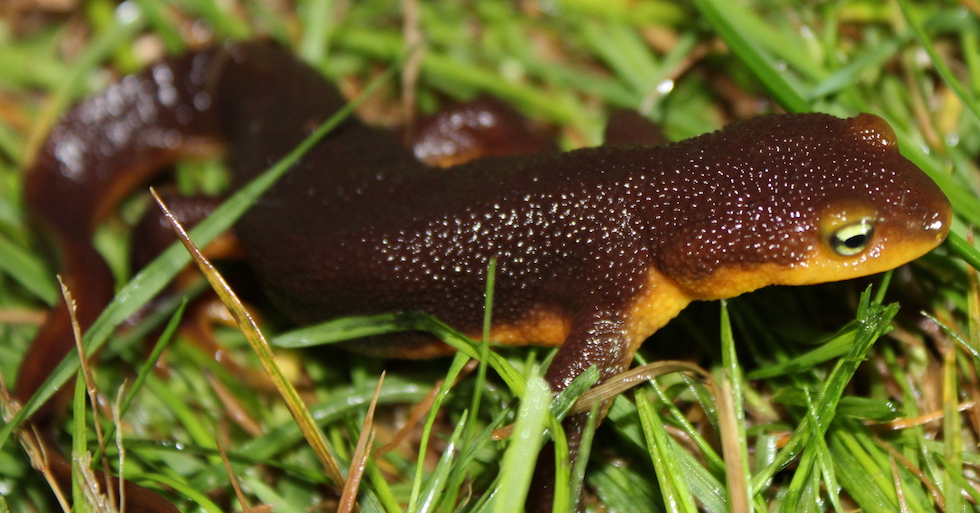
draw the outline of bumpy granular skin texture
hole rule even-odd
[[[821,114],[760,117],[672,145],[603,147],[558,154],[483,158],[446,169],[427,168],[386,133],[350,118],[310,151],[246,213],[236,228],[249,260],[272,299],[297,323],[305,324],[347,315],[424,310],[469,333],[480,333],[489,260],[497,258],[492,334],[507,344],[542,343],[562,346],[545,377],[558,390],[593,364],[604,379],[626,367],[641,341],[693,300],[729,297],[773,283],[802,284],[861,275],[902,264],[935,247],[948,231],[951,207],[934,183],[899,154],[893,133],[881,119],[867,114],[844,120]],[[64,252],[66,279],[83,297],[80,321],[84,330],[111,297],[111,277],[90,241],[92,229],[121,194],[179,155],[220,140],[226,142],[236,187],[244,184],[276,162],[344,104],[336,89],[276,45],[261,42],[203,51],[163,61],[74,108],[56,128],[27,179],[26,201],[36,219],[52,233]],[[43,328],[20,372],[14,395],[25,401],[73,344],[64,304]],[[350,343],[349,348],[388,355],[420,358],[445,351],[440,342],[419,333]],[[828,233],[857,219],[865,220],[874,232],[859,233],[859,254],[845,257],[828,250]],[[657,135],[626,118],[609,133],[619,141],[651,140]],[[494,138],[492,109],[476,108],[478,122],[465,129]],[[153,512],[174,511],[167,501],[143,498],[131,507]],[[567,420],[571,446],[577,445],[582,417]],[[510,114],[502,114],[498,122],[520,125]],[[540,509],[547,510],[547,492],[541,494]]]

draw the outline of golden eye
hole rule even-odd
[[[869,217],[864,217],[855,222],[839,226],[830,234],[829,241],[829,246],[838,254],[842,256],[852,256],[862,252],[870,244],[874,229],[873,218]]]

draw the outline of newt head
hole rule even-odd
[[[948,235],[952,214],[951,204],[941,190],[921,169],[900,154],[894,132],[883,119],[866,113],[845,120],[819,114],[757,118],[740,124],[737,132],[726,136],[727,129],[717,133],[719,147],[739,145],[744,155],[730,163],[729,181],[740,185],[742,193],[728,195],[722,190],[713,209],[726,212],[711,222],[694,221],[684,228],[683,242],[661,254],[669,273],[693,299],[713,299],[730,297],[769,285],[802,285],[844,280],[884,272],[914,260],[938,246]],[[669,267],[679,253],[698,258],[698,263]]]
[[[952,215],[952,206],[937,185],[919,168],[900,154],[895,134],[885,120],[870,114],[862,114],[846,120],[845,133],[853,138],[854,149],[864,148],[878,167],[869,166],[866,170],[849,169],[843,163],[842,170],[867,179],[862,187],[831,189],[823,199],[822,208],[817,211],[814,235],[818,239],[805,259],[794,266],[785,278],[784,284],[807,284],[841,280],[883,272],[907,263],[927,253],[939,245],[948,236]]]

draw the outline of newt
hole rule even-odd
[[[729,298],[772,284],[802,285],[849,279],[893,269],[930,251],[943,241],[951,225],[951,206],[939,187],[900,153],[894,132],[883,119],[867,113],[846,119],[816,113],[756,117],[692,139],[666,145],[618,145],[551,153],[483,157],[446,168],[427,167],[387,132],[350,118],[307,154],[242,217],[235,228],[249,262],[269,297],[293,322],[302,325],[338,317],[404,311],[424,311],[475,337],[481,336],[488,260],[497,259],[491,340],[502,345],[537,344],[559,348],[544,377],[556,393],[593,365],[604,380],[626,369],[641,343],[693,301]],[[30,212],[60,246],[66,281],[78,298],[80,323],[84,329],[111,298],[113,281],[91,242],[92,231],[122,195],[179,156],[220,142],[226,149],[236,188],[269,167],[345,103],[339,92],[315,71],[275,44],[257,41],[198,51],[159,62],[73,107],[54,129],[26,178],[25,197]],[[18,399],[28,398],[72,345],[62,306],[51,315],[24,361],[14,392]],[[349,349],[395,358],[424,358],[448,353],[449,347],[425,333],[410,333],[350,342]],[[175,511],[162,499],[131,504],[129,511]],[[577,443],[581,418],[566,420],[572,447]]]

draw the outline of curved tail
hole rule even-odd
[[[128,192],[173,162],[178,156],[199,152],[205,147],[214,148],[216,131],[209,90],[223,53],[212,49],[161,61],[138,75],[131,76],[73,107],[53,129],[42,151],[28,171],[25,180],[25,203],[31,218],[51,237],[61,262],[62,280],[75,298],[77,320],[82,330],[87,330],[114,296],[114,281],[108,266],[91,241],[95,228]],[[22,362],[12,394],[22,404],[29,400],[75,345],[68,307],[63,298],[48,316]],[[154,513],[173,513],[179,511],[169,502],[149,490],[124,481],[127,510]],[[47,448],[48,467],[64,490],[71,490],[71,464],[42,436],[39,442]],[[70,386],[64,387],[54,399],[41,407],[29,420],[44,433],[60,403],[70,396]],[[118,490],[118,478],[103,479],[103,489]]]
[[[40,154],[27,173],[25,181],[25,203],[30,216],[52,239],[61,261],[62,279],[75,298],[77,319],[82,330],[88,329],[114,295],[113,279],[107,265],[92,243],[92,236],[96,227],[128,192],[174,161],[178,156],[198,152],[203,145],[213,146],[215,130],[208,87],[216,65],[220,66],[217,50],[207,50],[161,61],[138,75],[131,76],[73,107],[53,129]],[[34,394],[61,360],[73,349],[74,339],[66,304],[62,300],[49,315],[22,363],[14,389],[14,397],[24,403]],[[47,405],[34,415],[33,422],[44,422],[51,414],[52,408]]]

